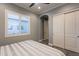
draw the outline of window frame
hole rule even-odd
[[[20,13],[14,12],[16,11],[7,10],[6,8],[5,13],[5,37],[10,37],[17,36],[26,35],[30,35],[31,34],[30,29],[30,17],[26,15]],[[19,33],[15,34],[8,34],[8,15],[9,13],[14,15],[18,15],[19,17],[20,24],[18,25],[21,25],[21,21],[22,19],[20,18],[25,17],[29,18],[28,19],[29,25],[28,23],[29,27],[28,29],[29,29],[28,33],[21,33],[21,26],[20,29]]]

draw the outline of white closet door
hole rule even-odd
[[[63,48],[64,48],[64,14],[59,14],[61,15],[57,15],[53,16],[53,45],[56,46]]]
[[[75,12],[76,18],[76,52],[79,52],[79,11],[77,11]]]
[[[76,39],[75,34],[76,36],[75,31],[75,27],[76,29],[75,22],[75,12],[73,12],[65,14],[65,48],[72,51],[75,51],[76,45]]]

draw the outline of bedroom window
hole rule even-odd
[[[8,14],[8,34],[16,34],[20,32],[19,25],[20,21],[19,20],[19,16],[17,15]]]
[[[30,20],[28,16],[20,14],[14,12],[14,13],[7,12],[6,16],[7,14],[7,19],[6,23],[7,21],[6,25],[7,29],[6,27],[6,35],[8,36],[12,36],[23,35],[30,34]]]
[[[28,17],[22,17],[21,20],[21,33],[28,33],[29,31],[29,22]]]

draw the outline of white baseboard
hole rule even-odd
[[[47,39],[42,39],[38,41],[41,42],[44,40],[45,40]]]
[[[49,46],[53,46],[53,44],[49,43],[48,44]]]
[[[39,42],[42,42],[42,40],[39,40]]]

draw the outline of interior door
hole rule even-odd
[[[77,11],[75,12],[76,18],[76,52],[79,52],[79,11]]]
[[[61,14],[53,16],[53,45],[56,46],[63,48],[64,48],[64,14]]]
[[[76,35],[75,31],[76,27],[75,22],[75,12],[73,12],[65,14],[65,48],[72,51],[75,51],[76,47],[76,39],[75,35]]]

